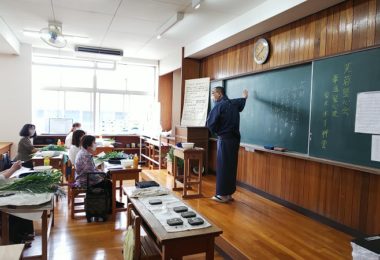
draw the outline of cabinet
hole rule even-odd
[[[175,129],[175,143],[184,142],[190,142],[195,143],[195,147],[200,147],[204,149],[205,151],[203,159],[204,165],[205,174],[209,173],[208,172],[208,144],[209,132],[207,128],[205,127],[192,127],[180,126],[176,126]],[[198,165],[196,164],[191,163],[192,166]]]
[[[165,168],[167,167],[166,162],[166,155],[171,147],[166,143],[162,143],[160,137],[159,139],[153,138],[146,136],[140,136],[140,146],[142,150],[144,146],[146,150],[146,154],[144,154],[141,150],[140,155],[140,158],[146,160],[146,165],[151,169],[157,169]]]

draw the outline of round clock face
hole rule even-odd
[[[263,38],[261,38],[255,43],[254,48],[254,59],[257,64],[263,64],[267,59],[269,55],[269,44],[267,40]]]

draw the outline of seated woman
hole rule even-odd
[[[75,165],[75,160],[77,155],[80,150],[80,143],[81,139],[85,134],[86,133],[82,130],[76,130],[73,132],[72,139],[72,143],[69,150],[68,155],[70,162],[71,160],[72,165]]]
[[[71,129],[65,140],[65,146],[68,150],[71,147],[73,135],[73,132],[77,130],[82,130],[80,129],[82,124],[77,122],[73,124]]]
[[[14,160],[19,160],[24,161],[23,166],[30,168],[34,167],[33,166],[32,160],[32,154],[38,151],[38,149],[34,148],[33,143],[32,145],[31,139],[35,137],[36,136],[36,132],[35,125],[31,124],[25,124],[21,130],[19,134],[22,138],[20,140],[18,144],[18,148],[16,158],[15,156]]]
[[[94,163],[92,154],[96,149],[95,137],[90,135],[84,135],[81,140],[81,147],[79,151],[75,160],[75,176],[76,184],[82,187],[87,187],[87,173],[92,173],[99,172]],[[105,188],[109,195],[109,197],[111,203],[112,185],[110,180],[105,178],[100,175],[96,174],[91,174],[89,177],[89,182],[90,186],[95,187]],[[123,207],[124,203],[116,202],[117,207]]]
[[[9,215],[9,238],[12,243],[25,243],[25,246],[28,247],[31,245],[31,240],[33,240],[34,234],[33,222],[31,220],[27,220],[13,215]],[[17,161],[8,169],[0,172],[0,185],[7,181],[7,179],[16,171],[21,168],[21,161]]]

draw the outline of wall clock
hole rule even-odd
[[[265,63],[269,56],[269,50],[270,50],[268,41],[264,38],[259,38],[261,39],[258,39],[254,46],[253,55],[254,55],[254,59],[257,64],[261,64]]]

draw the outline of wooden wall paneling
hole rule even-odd
[[[345,46],[344,51],[350,51],[352,48],[352,42],[353,24],[353,1],[351,0],[352,1],[347,1],[345,7],[346,24],[345,33]]]
[[[309,60],[313,58],[314,39],[315,33],[315,15],[311,16],[310,15],[307,19],[306,36],[306,40],[307,54],[305,58],[305,60]]]
[[[360,208],[358,213],[354,213],[359,215],[359,228],[358,230],[365,232],[367,231],[367,222],[368,206],[369,190],[369,186],[370,174],[368,173],[360,173],[361,179],[362,179],[361,188],[360,204]]]
[[[340,207],[343,207],[344,211],[344,213],[341,224],[342,223],[347,226],[350,226],[352,222],[352,216],[351,212],[353,212],[353,196],[360,196],[360,194],[354,194],[355,189],[354,188],[355,184],[354,183],[354,177],[355,171],[353,170],[347,170],[344,175],[342,179],[341,186],[341,191],[344,190],[344,198],[342,195],[341,200]]]
[[[368,188],[367,190],[363,190],[363,182],[365,178],[367,175],[357,171],[354,171],[353,178],[353,184],[354,184],[352,192],[352,208],[351,212],[348,212],[351,217],[351,223],[347,226],[350,226],[357,230],[360,230],[360,218],[362,217],[361,208],[361,202],[362,198],[364,195],[364,193],[368,193]]]
[[[310,34],[310,16],[309,16],[304,19],[302,19],[302,33],[301,40],[303,47],[303,49],[300,62],[301,61],[309,60],[308,59],[309,46]]]
[[[347,18],[346,11],[347,13],[347,9],[344,7],[346,6],[340,6],[339,11],[339,17],[338,36],[338,40],[337,38],[338,45],[337,52],[344,52],[345,50],[346,29]]]
[[[240,147],[239,149],[238,156],[237,175],[237,179],[242,179],[246,180],[247,183],[250,183],[250,178],[251,178],[250,174],[248,174],[246,173],[250,171],[249,170],[246,166],[246,154],[243,147]]]
[[[288,158],[291,160],[284,160],[283,165],[284,166],[282,175],[283,181],[282,180],[283,187],[281,191],[281,198],[287,201],[293,202],[294,204],[294,201],[292,201],[293,196],[292,192],[296,189],[295,184],[295,179],[298,175],[298,172],[296,172],[296,160],[298,159],[292,158]]]
[[[368,203],[367,224],[367,230],[366,228],[367,233],[368,233],[372,235],[379,234],[380,232],[380,198],[380,176],[378,175],[373,175],[373,174],[369,176],[369,192]]]
[[[367,33],[368,19],[368,15],[369,5],[367,0],[355,0],[354,3],[354,14],[353,19],[354,17],[353,36],[353,49],[358,49],[367,47]]]
[[[326,181],[326,194],[325,196],[326,198],[324,216],[334,220],[337,220],[338,212],[337,208],[338,210],[339,189],[340,177],[339,173],[339,168],[333,166],[331,167],[327,167],[326,172],[327,170]]]
[[[322,57],[326,55],[326,51],[327,35],[327,20],[328,14],[327,10],[320,12],[321,16],[320,21],[320,44],[319,53],[318,57]]]
[[[375,36],[376,30],[375,25],[376,27],[376,0],[369,0],[368,5],[369,8],[368,13],[368,21],[367,34],[366,39],[367,37],[367,46],[371,46],[374,45],[375,41]]]
[[[246,73],[254,70],[253,68],[254,64],[253,55],[253,47],[255,42],[254,39],[250,39],[252,40],[246,41],[248,42],[247,51],[248,52],[247,59],[247,63],[246,70],[243,72]]]
[[[269,169],[268,174],[269,172],[269,178],[267,183],[266,184],[266,192],[267,192],[276,196],[279,197],[281,196],[282,178],[282,168],[283,156],[276,155],[274,154],[270,154],[269,157]]]
[[[301,202],[303,199],[303,193],[304,185],[303,185],[305,177],[305,171],[306,161],[304,160],[297,160],[295,168],[296,168],[295,173],[297,174],[295,177],[294,184],[295,188],[292,192],[292,197],[293,197],[291,201],[298,205],[299,205],[303,204]]]
[[[304,193],[305,203],[304,201],[305,208],[309,209],[315,212],[317,211],[318,205],[319,195],[318,197],[319,192],[320,180],[320,168],[321,164],[320,163],[312,162],[308,162],[306,167],[305,168],[305,174],[307,177],[304,182],[305,186],[304,187]]]
[[[290,48],[290,54],[289,63],[291,63],[295,62],[296,58],[296,54],[298,46],[298,41],[296,40],[297,32],[297,22],[293,22],[291,26],[291,32],[290,39],[291,43]]]
[[[172,126],[171,124],[172,120],[172,102],[173,80],[173,73],[169,73],[159,77],[159,81],[158,100],[160,102],[161,112],[160,110],[161,116],[161,125],[163,130],[168,131],[166,130],[171,130]]]
[[[332,29],[332,44],[330,52],[331,54],[334,53],[338,53],[339,47],[340,41],[339,43],[340,25],[340,17],[341,5],[338,5],[332,8],[333,12]]]
[[[333,38],[333,26],[334,10],[331,8],[329,8],[327,13],[326,30],[326,55],[330,55],[334,52],[332,52]]]
[[[375,44],[380,44],[380,0],[376,0],[376,12],[375,29]]]
[[[321,164],[320,171],[320,179],[319,194],[319,198],[317,206],[317,211],[316,211],[318,214],[325,215],[326,208],[327,194],[327,186],[328,176],[330,176],[331,175],[333,166],[324,164]]]
[[[193,59],[189,58],[183,58],[182,61],[182,77],[181,106],[181,117],[182,115],[183,108],[185,89],[185,80],[191,79],[195,79],[200,77],[200,60]],[[184,50],[182,50],[183,55],[184,54]]]

